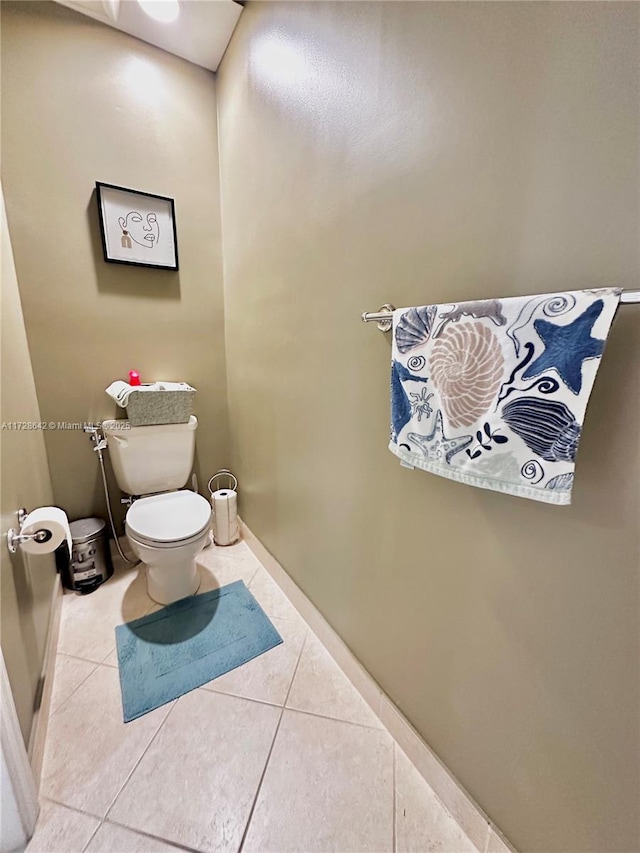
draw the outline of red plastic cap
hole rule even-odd
[[[129,384],[132,386],[140,386],[141,382],[139,372],[135,371],[129,371]]]

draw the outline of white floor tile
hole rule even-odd
[[[181,697],[157,736],[120,794],[109,816],[118,823],[165,838],[171,842],[204,851],[237,851],[240,843],[281,712],[278,708],[200,689]]]
[[[382,728],[380,721],[316,637],[309,631],[287,702],[287,707],[362,725]]]
[[[388,697],[382,696],[380,706],[381,720],[386,727],[394,732],[397,744],[418,770],[422,778],[429,779],[434,790],[438,790],[440,800],[445,804],[448,811],[479,850],[485,850],[489,828],[486,819],[471,803],[465,791],[459,786],[446,768],[432,751],[425,746],[421,738]]]
[[[219,559],[233,559],[246,560],[250,559],[256,562],[258,562],[253,552],[243,540],[241,540],[229,546],[221,546],[213,545],[204,549],[198,557],[198,562],[208,566],[211,560],[215,562]]]
[[[211,547],[200,554],[197,560],[201,582],[198,593],[207,592],[241,579],[247,587],[260,567],[259,561],[249,552],[236,553],[234,556],[217,553],[225,549]]]
[[[145,571],[135,568],[118,572],[94,592],[87,595],[68,593],[63,596],[58,652],[100,663],[115,647],[115,626],[147,614],[155,603],[147,596]]]
[[[477,853],[477,849],[440,802],[431,788],[400,748],[396,746],[396,853]]]
[[[123,721],[119,679],[117,669],[100,665],[50,718],[44,758],[41,786],[43,796],[102,818],[133,768],[170,710],[171,705],[166,705],[125,725]]]
[[[62,654],[56,654],[53,683],[50,706],[50,713],[54,713],[95,669],[98,664]]]
[[[81,853],[94,832],[99,825],[99,820],[72,810],[58,804],[44,801],[37,822],[35,832],[24,853],[77,853]]]
[[[283,639],[283,643],[248,662],[240,667],[225,674],[204,685],[203,688],[278,705],[284,704],[296,667],[306,632],[306,628],[297,622],[273,618],[272,623]]]
[[[247,853],[356,853],[389,853],[393,845],[393,742],[387,732],[285,710],[243,849]]]
[[[87,847],[85,853],[176,853],[180,849],[163,841],[131,831],[125,828],[108,822],[104,822]]]
[[[250,590],[269,618],[278,618],[302,621],[297,611],[286,596],[264,568],[260,566],[249,586]]]
[[[284,640],[283,644],[175,701],[130,723],[123,723],[114,628],[160,608],[147,596],[144,569],[121,569],[108,583],[89,596],[65,595],[42,780],[42,795],[87,813],[47,802],[27,853],[152,853],[171,853],[180,849],[237,853],[245,832],[244,853],[391,853],[395,828],[396,853],[477,853],[476,849],[387,731],[244,542],[225,548],[212,546],[198,557],[202,593],[241,579],[245,582]],[[393,753],[396,749],[396,811],[394,828]],[[246,828],[258,792],[250,825]]]

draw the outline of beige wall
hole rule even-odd
[[[471,488],[402,467],[387,450],[390,341],[358,315],[390,300],[398,306],[604,285],[638,287],[638,5],[622,3],[249,3],[218,75],[228,372],[231,418],[244,517],[464,785],[519,848],[526,851],[638,851],[638,670],[638,449],[640,309],[624,306],[617,317],[588,412],[571,508],[554,507]]]
[[[197,387],[196,410],[199,420],[196,469],[204,492],[207,477],[228,462],[215,87],[213,74],[53,3],[2,3],[2,168],[8,214],[41,413],[43,421],[80,422],[116,416],[116,407],[103,392],[110,382],[138,368],[144,380],[185,380]],[[176,273],[104,263],[102,256],[94,184],[98,180],[175,198],[180,271]],[[45,434],[56,501],[74,518],[105,512],[97,461],[87,437],[77,432],[56,430]]]
[[[17,526],[16,511],[23,506],[28,510],[52,504],[52,492],[43,432],[3,428],[0,437],[1,486],[0,491],[1,525],[0,556],[0,642],[25,743],[28,744],[34,715],[34,703],[42,670],[50,616],[55,569],[53,555],[29,556],[20,551],[14,555],[10,554],[5,543],[6,531]],[[4,204],[0,198],[2,226],[1,366],[1,407],[3,424],[8,425],[15,421],[40,422],[40,417],[10,239],[5,216]]]

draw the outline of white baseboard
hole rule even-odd
[[[307,623],[363,698],[374,712],[472,842],[481,853],[516,853],[515,849],[442,762],[368,672],[322,615],[274,557],[266,549],[244,522],[239,520],[244,540]]]
[[[49,718],[56,657],[60,625],[63,591],[60,575],[56,574],[51,602],[51,610],[42,672],[43,684],[39,707],[35,713],[29,741],[28,753],[36,785],[39,790],[43,758]]]

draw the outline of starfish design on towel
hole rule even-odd
[[[444,433],[443,419],[441,410],[437,410],[435,424],[431,434],[423,435],[415,433],[408,433],[407,438],[412,444],[416,445],[427,459],[435,461],[445,460],[449,465],[452,458],[471,444],[473,440],[473,436],[463,436],[455,438],[447,438]]]
[[[600,299],[595,302],[570,324],[558,325],[541,319],[534,321],[534,328],[544,345],[544,350],[538,358],[532,362],[523,374],[523,378],[532,378],[550,369],[555,369],[567,387],[576,395],[580,393],[582,386],[582,364],[584,360],[601,357],[604,347],[605,341],[591,337],[591,329],[603,310],[604,302]]]

